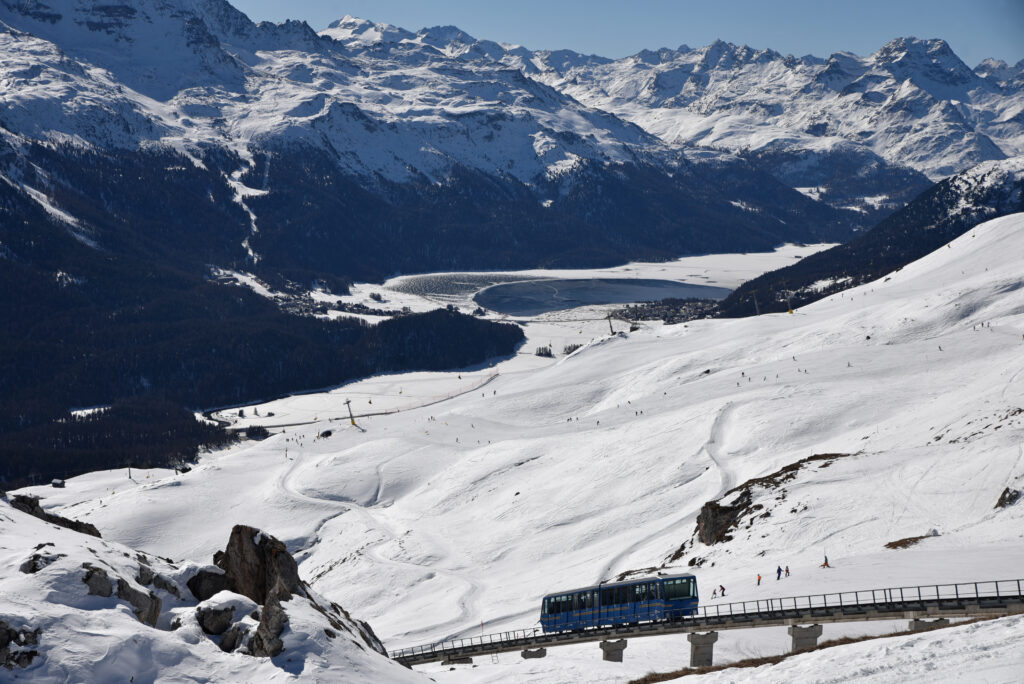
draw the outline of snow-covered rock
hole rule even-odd
[[[262,607],[248,597],[226,591],[198,605],[185,586],[187,577],[196,572],[196,564],[175,562],[48,523],[0,501],[0,629],[5,630],[6,677],[15,676],[38,682],[91,681],[161,681],[183,677],[195,681],[264,681],[284,677],[347,679],[351,681],[421,681],[420,677],[382,656],[382,647],[365,624],[351,618],[343,609],[309,591],[287,598],[282,594]],[[277,640],[273,658],[256,656],[261,642],[251,640],[265,633],[265,641]],[[249,615],[260,610],[259,619]]]

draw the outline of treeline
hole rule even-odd
[[[24,483],[33,472],[41,480],[126,465],[155,466],[193,459],[200,445],[221,443],[226,437],[210,426],[194,423],[189,409],[255,401],[296,391],[339,384],[376,373],[457,368],[513,353],[524,337],[520,327],[493,323],[448,310],[407,316],[371,326],[354,319],[331,321],[286,315],[257,301],[248,313],[221,311],[222,317],[200,314],[179,301],[177,310],[169,303],[136,312],[118,325],[98,326],[95,320],[70,317],[40,322],[31,343],[0,340],[3,397],[0,401],[0,474],[8,483]],[[114,407],[97,419],[73,419],[68,412],[69,406],[109,405]]]
[[[175,467],[195,461],[200,448],[226,445],[235,438],[221,427],[196,420],[193,414],[174,403],[160,398],[145,396],[117,401],[110,408],[81,416],[66,413],[57,420],[4,434],[0,440],[0,472],[7,487],[46,483],[55,478],[61,479],[92,471],[128,466],[142,468]]]

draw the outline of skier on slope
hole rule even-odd
[[[759,573],[757,576],[757,586],[760,586],[762,578],[762,577]]]
[[[782,575],[783,571],[781,566],[777,566],[777,581],[780,580]]]
[[[719,586],[720,594],[723,597],[727,594],[723,585],[721,585]]]

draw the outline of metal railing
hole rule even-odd
[[[720,624],[747,622],[754,618],[771,618],[804,613],[821,616],[856,613],[860,609],[905,611],[952,603],[958,604],[978,600],[989,602],[1005,599],[1024,604],[1024,579],[964,583],[907,586],[725,603],[700,606],[694,615],[650,624],[682,626],[701,623]],[[481,636],[447,640],[391,651],[390,658],[398,660],[426,655],[440,657],[488,647],[520,646],[539,641],[545,644],[572,643],[572,637],[585,637],[598,630],[621,625],[608,625],[597,628],[563,632],[542,632],[539,627],[498,632]]]

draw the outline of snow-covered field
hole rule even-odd
[[[515,317],[528,338],[516,357],[482,367],[449,373],[408,373],[370,378],[322,393],[297,395],[241,408],[245,416],[239,416],[237,408],[216,412],[215,417],[238,427],[257,425],[272,427],[306,422],[348,420],[347,398],[355,414],[360,415],[400,410],[429,405],[481,387],[499,373],[511,373],[542,368],[554,364],[567,345],[589,344],[608,335],[610,327],[604,316],[621,305],[581,307],[570,311],[557,311],[530,317]],[[730,288],[770,270],[781,268],[833,245],[827,244],[801,245],[787,244],[767,253],[723,254],[688,257],[668,262],[635,262],[615,267],[592,269],[544,269],[470,274],[446,273],[395,277],[382,284],[354,284],[350,295],[340,297],[315,291],[310,293],[314,300],[360,304],[377,309],[394,310],[406,307],[417,313],[451,305],[468,313],[477,307],[472,297],[483,285],[468,287],[451,286],[462,281],[530,279],[651,278]],[[246,274],[230,274],[242,284],[271,299],[279,296]],[[551,346],[557,359],[538,357],[533,353],[539,346]],[[487,318],[506,321],[507,316],[489,311]],[[612,326],[620,331],[627,326],[621,321],[614,321]],[[659,327],[657,322],[645,322],[645,328]],[[384,301],[375,301],[370,295],[380,295]],[[340,317],[353,314],[332,312]],[[372,321],[381,317],[361,316]]]
[[[707,320],[599,337],[602,320],[584,336],[595,339],[574,355],[542,363],[505,364],[488,384],[463,392],[492,370],[367,380],[366,396],[453,397],[429,406],[358,420],[359,428],[326,419],[342,409],[338,392],[292,399],[294,416],[317,421],[276,430],[270,438],[209,455],[190,473],[112,471],[70,479],[65,490],[35,488],[50,509],[95,524],[108,539],[163,556],[206,563],[237,522],[262,528],[284,540],[300,558],[300,572],[316,591],[370,623],[389,648],[535,625],[542,594],[605,580],[628,570],[661,566],[684,541],[688,545],[677,565],[699,556],[704,564],[696,570],[706,603],[711,586],[726,585],[729,601],[916,584],[1024,577],[1024,505],[994,509],[1003,488],[1024,486],[1024,214],[985,223],[933,254],[885,278],[790,313],[735,320]],[[796,657],[779,666],[706,676],[711,680],[820,681],[1016,681],[1024,668],[1024,620],[1011,618],[927,634],[865,643]],[[682,636],[630,640],[623,664],[602,662],[596,644],[552,649],[544,660],[524,661],[514,653],[451,670],[437,665],[420,668],[438,682],[614,682],[687,664],[690,650]],[[747,480],[821,453],[847,454],[824,468],[812,466],[759,500],[771,514],[735,531],[733,541],[709,547],[691,541],[699,508]],[[723,632],[715,650],[716,662],[784,652],[789,646],[784,628]],[[824,637],[889,632],[905,624],[826,625]],[[903,550],[885,549],[886,542],[930,533],[939,533]],[[770,577],[778,564],[790,566],[793,575],[779,582]],[[833,569],[818,568],[826,552]],[[531,331],[527,352],[541,339]]]

